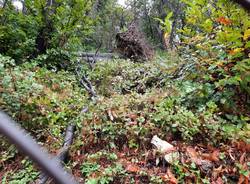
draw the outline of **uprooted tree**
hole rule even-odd
[[[154,55],[154,51],[153,49],[146,40],[143,34],[143,33],[140,32],[138,27],[136,23],[134,22],[129,26],[128,30],[122,33],[118,33],[116,36],[116,44],[117,42],[116,48],[118,52],[126,58],[133,59],[131,60],[138,61],[143,61],[152,59]]]

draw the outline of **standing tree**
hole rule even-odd
[[[63,1],[59,0],[31,0],[17,1],[23,4],[23,11],[17,11],[10,0],[3,0],[0,9],[0,53],[13,57],[17,61],[23,61],[27,59],[36,57],[41,54],[45,54],[52,49],[59,50],[59,49],[72,51],[78,49],[81,45],[82,40],[84,37],[92,32],[92,26],[93,22],[89,14],[92,7],[92,1],[86,0],[67,0]]]
[[[111,51],[114,49],[115,45],[115,36],[118,32],[126,27],[131,20],[131,18],[130,14],[128,10],[117,3],[117,0],[106,0],[100,1],[96,0],[94,5],[92,9],[91,14],[92,18],[95,18],[94,27],[95,31],[91,36],[86,42],[86,45],[88,45],[88,49],[92,49],[94,47],[100,47],[101,44],[102,49],[106,51]]]

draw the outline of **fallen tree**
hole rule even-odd
[[[112,53],[101,53],[95,54],[97,53],[79,52],[81,53],[77,53],[76,56],[82,60],[86,61],[89,65],[92,70],[96,62],[102,61],[113,60],[111,59],[116,59],[121,58],[119,59],[125,58],[120,55],[119,55]]]
[[[115,57],[115,54],[111,53],[96,53],[98,54],[91,52],[81,52],[77,53],[77,56],[85,58],[86,57],[91,57],[106,58],[111,59]]]
[[[129,27],[127,31],[122,33],[118,33],[116,36],[116,51],[120,54],[126,58],[132,59],[132,60],[136,61],[140,61],[151,60],[152,59],[154,55],[154,51],[147,41],[146,40],[143,34],[143,33],[140,32],[138,27],[136,23],[134,21]]]
[[[76,128],[76,124],[74,122],[70,122],[66,129],[64,140],[64,143],[62,147],[59,151],[57,156],[54,158],[57,160],[62,164],[66,162],[68,155],[70,147],[73,143],[74,137],[74,133]],[[79,61],[78,60],[78,65],[75,71],[80,83],[88,92],[91,98],[91,100],[94,100],[97,96],[96,92],[95,92],[93,87],[91,83],[87,78],[85,74],[81,75],[80,70],[81,72],[81,66]],[[48,177],[47,173],[41,173],[39,177],[38,184],[45,184],[49,179],[49,175]],[[85,109],[84,107],[80,113],[80,116],[88,111],[88,109],[86,106]]]

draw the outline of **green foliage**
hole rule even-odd
[[[171,19],[173,15],[173,12],[172,12],[168,13],[169,14],[165,17],[164,21],[158,18],[155,18],[156,20],[160,22],[161,26],[161,29],[166,33],[164,34],[168,33],[168,35],[171,31],[172,27],[172,23]]]
[[[82,173],[84,176],[88,176],[94,172],[99,170],[100,167],[101,166],[95,163],[90,163],[86,162],[84,163],[83,164],[81,168],[82,169]]]
[[[7,111],[20,123],[31,131],[41,131],[41,134],[44,134],[43,130],[49,128],[54,136],[61,136],[61,129],[65,127],[70,121],[74,119],[74,122],[80,124],[77,122],[81,119],[76,119],[79,113],[84,106],[85,101],[84,94],[85,94],[84,90],[80,89],[74,75],[66,71],[54,72],[48,70],[44,68],[40,68],[36,63],[27,63],[13,67],[14,61],[8,57],[0,56],[0,88],[1,92],[0,99],[0,103],[1,109],[5,109]]]
[[[4,177],[5,179],[2,180],[2,184],[8,184],[6,183],[15,184],[20,184],[20,183],[24,184],[32,182],[36,179],[39,173],[36,171],[35,170],[31,162],[27,160],[22,160],[21,162],[23,169],[18,172],[10,171],[6,173]]]
[[[0,16],[1,20],[0,25],[0,53],[3,54],[7,55],[12,57],[18,61],[20,61],[24,59],[30,58],[35,49],[35,37],[38,33],[38,31],[39,23],[35,21],[35,17],[31,15],[25,15],[16,11],[11,5],[10,5],[3,9],[1,7]]]
[[[222,92],[217,90],[216,83],[202,83],[193,79],[181,81],[168,80],[168,76],[177,68],[179,60],[172,56],[161,53],[154,62],[146,63],[134,63],[123,60],[118,60],[96,63],[95,68],[91,71],[84,66],[85,73],[97,89],[99,98],[94,102],[87,101],[85,91],[79,88],[77,78],[68,71],[51,71],[44,67],[39,67],[38,63],[32,62],[16,66],[14,60],[9,57],[0,56],[0,74],[1,106],[9,111],[12,116],[54,152],[61,144],[62,133],[69,122],[76,122],[82,130],[80,136],[76,136],[70,154],[73,161],[68,164],[81,173],[86,183],[106,183],[125,182],[129,176],[132,182],[147,175],[142,169],[135,174],[126,171],[126,166],[121,165],[122,159],[128,159],[133,164],[145,159],[152,135],[167,136],[176,140],[185,140],[185,142],[218,144],[230,140],[240,140],[249,141],[249,117],[224,112],[223,108],[231,109],[234,105],[229,100],[234,94],[227,91]],[[179,181],[185,181],[185,178],[191,175],[196,177],[198,181],[207,182],[208,180],[194,163],[189,165],[177,163],[172,166]],[[2,144],[4,149],[2,163],[15,158],[16,154],[12,147],[7,148],[6,144]],[[154,173],[145,179],[153,183],[163,183],[163,178]],[[26,182],[30,181],[23,173],[24,169],[20,169],[17,178]],[[89,110],[82,117],[78,114],[87,105]],[[124,149],[129,149],[128,155],[120,156]],[[37,174],[32,167],[30,175],[35,178]],[[142,93],[137,86],[139,82],[145,89]],[[6,175],[6,181],[17,181]],[[79,152],[85,156],[79,157]],[[243,168],[240,173],[246,173]],[[128,89],[125,93],[123,88]],[[137,154],[135,158],[132,154]]]
[[[210,183],[207,177],[205,175],[205,177],[201,175],[201,171],[198,168],[195,163],[191,163],[190,165],[184,164],[179,163],[179,161],[176,161],[173,165],[174,170],[178,177],[178,181],[181,182],[185,182],[185,178],[191,176],[195,176],[195,182],[193,181],[195,183],[199,183],[201,182],[205,184],[209,184]]]
[[[175,133],[181,132],[184,139],[187,139],[192,140],[194,136],[198,134],[200,131],[200,126],[201,126],[199,121],[195,114],[185,108],[176,106],[174,106],[174,102],[173,99],[167,99],[160,105],[159,109],[157,109],[159,113],[154,117],[154,121],[158,124],[159,123],[161,127],[165,129],[164,132],[168,132],[171,131]]]
[[[100,49],[105,51],[105,52],[109,51],[108,52],[112,51],[115,47],[115,35],[119,32],[124,31],[122,30],[126,29],[127,24],[131,22],[132,20],[131,15],[130,17],[131,12],[128,10],[118,5],[116,0],[103,0],[101,1],[96,1],[95,3],[94,10],[92,10],[92,19],[94,19],[94,30],[86,40],[84,44],[85,48],[88,50],[97,50],[95,49],[101,46],[101,48]]]
[[[105,151],[103,152],[101,151],[94,154],[88,156],[88,160],[92,160],[93,161],[89,162],[88,161],[82,164],[81,169],[82,174],[87,178],[85,182],[90,184],[94,183],[107,184],[113,181],[114,179],[114,177],[116,177],[124,175],[124,170],[121,164],[116,163],[111,165],[108,166],[110,167],[102,168],[104,167],[96,163],[100,163],[100,160],[103,159],[107,160],[107,162],[113,162],[117,160],[117,156],[113,153],[110,153]],[[95,176],[95,175],[98,176],[94,178],[90,176],[92,175]]]
[[[225,88],[223,89],[234,88],[236,92],[246,93],[249,97],[249,69],[250,71],[249,62],[249,51],[248,46],[250,21],[248,20],[249,15],[246,11],[230,1],[220,0],[214,3],[205,0],[189,2],[191,1],[182,0],[187,6],[185,13],[186,24],[183,29],[179,30],[184,44],[188,44],[184,47],[196,54],[193,54],[199,61],[201,72],[207,74],[204,79],[211,83],[215,83],[217,88]],[[203,6],[204,2],[208,6]]]
[[[157,61],[153,63],[143,64],[137,63],[133,63],[127,60],[113,60],[111,63],[110,61],[106,62],[99,63],[95,66],[94,70],[89,73],[89,76],[95,85],[99,93],[105,96],[109,96],[115,93],[128,94],[133,92],[137,92],[142,94],[146,92],[147,89],[155,87],[161,85],[160,83],[165,71],[166,71],[167,63]]]
[[[63,50],[77,51],[82,45],[82,39],[93,31],[91,26],[93,22],[88,14],[92,6],[92,2],[87,0],[67,1],[63,1],[59,0],[55,1],[51,4],[46,1],[34,0],[36,1],[26,0],[25,3],[25,12],[18,12],[9,2],[5,8],[1,8],[0,15],[0,53],[14,58],[18,63],[23,62],[35,57],[40,54],[44,54],[47,52],[48,57],[54,57],[50,64],[51,65],[64,62],[65,58],[63,57],[55,57],[55,49],[59,53]]]
[[[72,71],[76,68],[73,68],[76,66],[74,62],[72,61],[74,60],[72,54],[69,53],[69,52],[59,49],[50,49],[46,51],[46,54],[42,54],[37,57],[34,61],[40,66],[44,66],[49,69],[52,70],[58,71],[59,70],[65,70]]]
[[[227,101],[230,103],[230,96],[224,96],[225,101],[221,101],[223,98],[223,94],[219,92],[220,93],[215,93],[214,89],[215,89],[214,85],[206,84],[201,85],[197,83],[186,81],[176,85],[174,85],[176,92],[176,94],[163,100],[157,107],[157,112],[153,116],[153,120],[165,133],[172,132],[177,138],[180,134],[182,138],[191,141],[195,140],[212,141],[216,143],[217,141],[230,139],[235,140],[240,140],[249,141],[248,136],[249,136],[246,130],[249,130],[249,126],[248,123],[249,119],[243,116],[242,117],[231,115],[226,115],[226,117],[220,116],[221,112],[219,106],[226,105]],[[227,94],[229,92],[224,92]],[[230,109],[230,105],[228,103]]]
[[[171,140],[216,145],[232,140],[249,142],[250,132],[249,120],[250,68],[249,50],[250,46],[250,29],[249,14],[231,2],[223,0],[214,1],[202,0],[189,1],[181,0],[185,5],[185,18],[183,27],[178,30],[182,43],[179,48],[182,58],[175,53],[159,52],[154,61],[145,63],[134,63],[128,60],[115,59],[110,61],[97,62],[91,71],[86,64],[82,64],[82,72],[90,79],[99,97],[90,102],[86,91],[79,87],[79,82],[74,73],[75,67],[74,58],[71,53],[83,49],[90,49],[100,43],[104,43],[102,50],[113,49],[115,32],[125,29],[127,23],[137,14],[143,29],[147,35],[162,34],[158,26],[162,26],[163,31],[170,33],[175,19],[176,12],[171,10],[171,5],[177,5],[175,1],[150,1],[129,1],[132,12],[116,5],[114,0],[97,1],[79,0],[57,0],[50,4],[45,0],[25,0],[26,12],[17,12],[10,3],[5,7],[0,9],[0,53],[5,55],[0,55],[0,108],[7,112],[51,151],[55,153],[62,144],[63,133],[68,123],[74,123],[78,126],[76,139],[69,155],[73,162],[67,163],[81,173],[86,183],[101,183],[101,184],[122,182],[124,178],[130,177],[131,183],[136,181],[141,177],[153,183],[163,183],[166,178],[154,173],[149,176],[145,170],[152,167],[155,155],[151,153],[150,140],[154,134]],[[3,178],[3,183],[30,183],[37,178],[38,174],[30,162],[25,160],[17,173],[9,170]],[[209,183],[208,179],[195,163],[188,164],[177,162],[171,166],[177,176],[179,182],[185,182],[186,177],[195,177],[197,182]],[[18,160],[18,151],[1,139],[0,162],[8,165],[10,160]],[[173,80],[173,76],[186,62],[195,64],[188,76],[182,80]],[[238,174],[245,176],[249,175],[245,166],[237,163]],[[227,161],[228,154],[223,152],[220,156],[221,162]],[[88,112],[80,115],[84,107],[88,107]],[[127,165],[132,167],[133,173],[126,168]]]
[[[105,168],[103,171],[102,176],[95,178],[91,178],[86,180],[86,183],[91,184],[108,184],[113,182],[115,177],[119,176],[117,175],[122,175],[124,174],[122,166],[119,164],[116,165],[112,167]]]
[[[115,153],[110,153],[105,151],[101,151],[96,153],[88,156],[90,157],[88,158],[93,159],[99,159],[103,157],[104,157],[108,160],[115,161],[113,160],[117,160],[118,157],[117,156]]]

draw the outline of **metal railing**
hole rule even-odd
[[[55,183],[62,184],[77,184],[77,183],[72,176],[65,171],[62,167],[58,159],[56,159],[49,155],[44,149],[39,146],[31,136],[16,123],[8,116],[4,113],[0,111],[0,134],[4,135],[10,142],[16,145],[18,149],[19,149],[28,156],[32,160],[40,166],[44,173],[45,173],[53,179]]]

